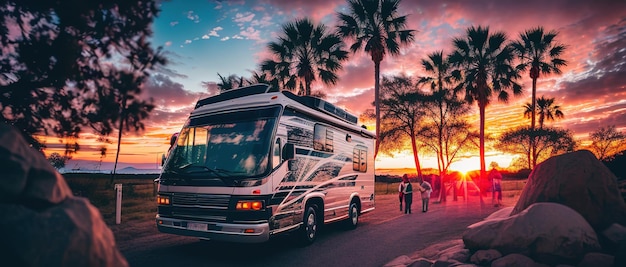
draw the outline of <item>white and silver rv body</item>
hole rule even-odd
[[[157,226],[161,232],[197,237],[206,239],[249,243],[267,241],[271,235],[296,230],[304,243],[314,242],[320,224],[344,220],[350,228],[356,227],[359,215],[374,209],[374,134],[357,125],[356,117],[319,98],[297,96],[285,91],[279,92],[266,85],[254,85],[200,100],[179,134],[175,144],[168,156],[159,179]]]

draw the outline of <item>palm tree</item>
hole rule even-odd
[[[222,75],[218,73],[218,78],[219,76],[220,81],[217,85],[221,92],[222,92],[246,86],[247,82],[243,76],[239,77],[236,75],[222,76]]]
[[[557,44],[555,39],[559,32],[552,31],[545,33],[543,27],[537,27],[520,34],[520,39],[511,43],[514,52],[521,61],[517,68],[523,71],[530,67],[529,75],[532,80],[531,128],[535,130],[536,108],[536,85],[541,73],[545,74],[549,74],[553,72],[557,74],[562,73],[559,67],[567,65],[567,62],[559,57],[565,49],[565,45]]]
[[[552,31],[545,33],[543,27],[537,27],[520,34],[520,39],[511,43],[514,51],[521,62],[516,68],[523,71],[529,68],[529,75],[532,80],[531,119],[531,129],[535,130],[536,112],[536,90],[537,80],[542,72],[544,74],[549,74],[553,72],[558,74],[562,71],[558,68],[566,65],[566,61],[558,57],[565,51],[565,45],[557,44],[555,39],[559,32]],[[530,138],[530,143],[533,155],[536,154],[536,148],[534,142],[534,138]]]
[[[514,95],[522,94],[522,87],[514,81],[520,77],[518,71],[512,66],[513,54],[510,47],[506,45],[506,35],[502,32],[489,33],[489,27],[473,26],[467,29],[466,39],[458,38],[453,39],[455,50],[450,59],[452,64],[460,69],[454,71],[456,75],[463,74],[462,82],[455,88],[456,92],[463,90],[465,94],[465,100],[469,103],[476,101],[479,107],[480,121],[479,137],[481,179],[485,178],[485,147],[484,143],[485,137],[485,110],[495,92],[500,101],[507,102],[509,98],[508,89],[511,89]]]
[[[560,110],[560,106],[554,104],[555,98],[546,98],[543,96],[537,99],[536,107],[539,118],[539,129],[543,129],[544,121],[547,120],[553,121],[557,118],[563,118],[564,116],[563,112]],[[524,117],[531,118],[533,113],[532,104],[526,103],[524,107],[527,109],[524,112]]]
[[[269,73],[261,71],[252,71],[252,75],[250,79],[247,79],[247,83],[251,85],[254,84],[267,84],[273,87],[274,88],[280,89],[279,80],[275,78],[272,78],[272,77]]]
[[[338,32],[341,36],[354,40],[354,43],[350,46],[350,50],[354,53],[363,48],[366,53],[370,55],[375,67],[375,102],[374,100],[376,119],[376,135],[379,136],[380,132],[380,65],[386,54],[399,55],[401,45],[406,45],[414,40],[414,30],[406,30],[407,16],[398,16],[398,9],[400,0],[348,0],[350,14],[338,12],[339,23]],[[375,158],[377,154],[380,142],[377,137],[375,151]]]
[[[282,32],[278,42],[272,42],[268,45],[268,49],[273,53],[277,60],[266,60],[262,63],[261,70],[278,75],[276,78],[282,79],[288,77],[285,88],[293,89],[298,88],[302,90],[301,94],[311,95],[311,84],[319,78],[324,84],[333,85],[338,81],[337,71],[342,69],[341,62],[348,58],[348,52],[343,50],[344,44],[339,36],[333,33],[329,33],[325,24],[314,25],[312,21],[306,18],[283,25]]]

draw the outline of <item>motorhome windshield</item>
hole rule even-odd
[[[165,165],[163,173],[167,175],[182,176],[187,179],[220,178],[243,178],[260,177],[268,171],[269,163],[270,140],[280,111],[280,106],[271,108],[232,112],[191,118],[189,122],[180,133],[175,147]]]

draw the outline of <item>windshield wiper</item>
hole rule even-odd
[[[207,168],[209,167],[202,165],[186,164],[179,167],[178,170],[181,170],[183,174],[189,174],[206,173],[210,173],[221,177],[224,170]]]
[[[241,174],[245,174],[245,172],[240,172],[242,171],[237,172],[224,169],[220,168],[215,168],[217,169],[210,169],[213,171],[218,172],[222,174],[225,174],[229,176],[239,175]]]

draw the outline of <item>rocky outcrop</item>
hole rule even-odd
[[[117,248],[113,234],[104,222],[99,211],[84,198],[74,196],[64,179],[51,165],[41,153],[30,147],[17,130],[5,124],[0,124],[0,161],[3,165],[0,187],[0,214],[4,214],[0,223],[0,235],[3,239],[0,243],[0,257],[5,263],[10,262],[15,266],[128,266],[127,261]]]
[[[522,212],[507,218],[486,220],[469,226],[463,237],[465,248],[473,251],[494,249],[505,255],[516,253],[528,256],[536,261],[549,264],[566,263],[573,264],[579,262],[585,254],[600,251],[601,247],[595,232],[582,216],[569,207],[555,203],[535,203]]]
[[[616,178],[590,151],[578,151],[571,153],[553,157],[538,165],[529,176],[528,181],[515,207],[503,208],[493,213],[482,221],[468,227],[462,238],[462,245],[448,246],[445,250],[434,246],[424,251],[436,250],[440,253],[430,255],[424,254],[417,257],[413,264],[405,261],[405,266],[489,266],[493,267],[520,266],[626,266],[626,205],[619,192]]]
[[[543,202],[550,202],[563,204],[573,209],[583,216],[596,231],[602,231],[615,222],[626,226],[626,206],[617,186],[617,179],[613,173],[589,151],[583,150],[553,157],[536,166],[530,175],[523,191],[511,214],[514,215],[521,212],[534,203]]]

